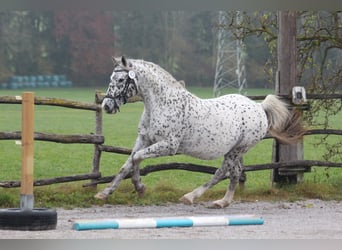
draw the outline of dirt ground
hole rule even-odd
[[[294,202],[234,202],[231,206],[224,209],[208,209],[204,203],[190,206],[181,204],[169,204],[161,206],[118,206],[108,205],[68,210],[57,208],[58,221],[56,230],[40,231],[26,231],[0,230],[0,239],[64,239],[342,239],[342,201],[305,200]],[[155,229],[116,229],[77,231],[72,228],[73,221],[81,219],[120,218],[126,217],[130,218],[188,216],[223,215],[241,215],[244,214],[254,214],[264,218],[264,225],[228,226],[196,227],[179,228],[181,227]]]

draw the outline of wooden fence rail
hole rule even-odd
[[[217,169],[216,167],[189,163],[178,163],[176,162],[172,163],[161,164],[146,166],[140,170],[140,176],[146,176],[151,173],[160,171],[173,170],[182,170],[201,173],[214,174]],[[324,161],[306,160],[302,160],[298,161],[285,162],[279,162],[267,164],[247,165],[243,168],[245,172],[252,171],[267,170],[285,167],[294,167],[298,166],[303,167],[309,167],[313,166],[322,167],[333,167],[342,168],[342,163],[336,163]],[[112,181],[115,176],[116,175],[101,177],[101,174],[85,174],[83,175],[79,175],[60,177],[55,178],[38,180],[34,181],[34,186],[38,186],[49,185],[59,183],[70,182],[84,180],[94,180],[90,183],[82,184],[83,187],[93,186],[99,184],[108,183]],[[20,181],[7,181],[3,182],[0,182],[0,187],[7,188],[20,187]],[[132,177],[129,175],[124,178],[127,179]]]
[[[105,145],[100,145],[99,148],[100,150],[105,152],[123,154],[130,155],[132,151],[131,149],[122,147]],[[330,129],[314,129],[306,131],[304,135],[308,135],[325,134],[338,135],[342,135],[342,130]],[[268,135],[267,135],[262,139],[274,139],[272,136]]]
[[[57,98],[41,97],[35,97],[34,100],[35,105],[43,105],[58,106],[67,108],[78,109],[97,111],[101,109],[100,105],[95,103],[80,102],[76,101]],[[0,103],[7,104],[21,104],[21,96],[0,96]]]
[[[103,144],[104,142],[104,137],[99,135],[83,134],[78,134],[68,135],[58,134],[46,133],[38,132],[34,132],[34,140],[47,141],[59,143],[63,143],[67,144],[70,143],[99,144]],[[21,138],[21,131],[18,131],[14,132],[0,132],[0,140],[20,140]]]
[[[176,163],[171,163],[152,165],[144,167],[140,171],[140,176],[145,176],[151,173],[160,171],[171,170],[182,170],[201,173],[214,174],[217,169],[216,167],[189,163],[180,163],[174,162]],[[342,168],[342,163],[336,163],[323,161],[307,160],[301,160],[297,161],[293,161],[284,163],[285,162],[279,162],[267,164],[247,165],[243,167],[245,172],[251,171],[268,170],[285,167],[294,167],[298,166],[303,167],[309,167],[313,166],[322,167],[333,167]],[[116,175],[104,177],[98,178],[95,182],[83,184],[84,187],[90,186],[98,184],[107,183],[111,182]],[[131,175],[129,175],[124,178],[127,179],[131,177]]]
[[[336,94],[306,94],[307,99],[315,100],[319,100],[336,99],[342,99],[342,94],[338,94],[338,93]],[[266,95],[261,95],[257,96],[246,96],[253,100],[264,100],[266,97]],[[283,95],[279,94],[278,96],[279,96],[284,99],[291,100],[292,98],[292,96],[290,95]]]
[[[132,149],[115,146],[104,145],[104,137],[102,134],[102,111],[100,105],[104,97],[104,93],[95,92],[95,103],[90,103],[80,102],[63,99],[42,97],[35,97],[35,105],[42,105],[58,106],[62,107],[95,111],[95,116],[96,124],[94,134],[81,134],[67,135],[47,133],[35,132],[34,137],[35,140],[47,141],[59,143],[85,143],[94,144],[94,153],[91,173],[38,180],[34,181],[35,186],[49,185],[53,184],[85,180],[91,180],[90,183],[83,184],[83,186],[93,186],[98,184],[110,182],[116,176],[108,176],[102,177],[100,171],[100,162],[101,152],[106,152],[129,155]],[[245,171],[249,171],[268,170],[287,167],[296,168],[310,167],[314,166],[321,167],[333,167],[342,168],[342,163],[338,163],[325,161],[305,160],[298,160],[300,161],[278,162],[266,164],[249,165],[245,166]],[[166,164],[159,164],[145,167],[140,170],[140,175],[145,176],[156,171],[169,170],[181,170],[213,174],[218,168],[211,166],[206,166],[188,163],[170,163]],[[342,130],[332,129],[314,129],[306,132],[306,135],[323,134],[342,135]],[[0,132],[0,140],[21,140],[21,131],[13,132]],[[0,103],[9,104],[21,104],[21,96],[0,96]],[[324,95],[312,95],[308,94],[307,99],[342,99],[342,94]],[[20,181],[0,181],[0,187],[7,188],[20,187]],[[254,100],[263,100],[266,96],[248,96]],[[142,101],[138,98],[131,98],[129,102]],[[274,139],[268,135],[263,139]],[[289,100],[290,96],[281,96]],[[130,179],[130,176],[125,177]]]
[[[315,100],[319,100],[319,99],[323,100],[330,99],[342,99],[342,94],[337,94],[339,93],[335,94],[306,94],[307,99]],[[253,100],[263,100],[265,99],[267,95],[258,95],[248,96],[247,94],[247,97]],[[97,102],[100,103],[101,103],[105,96],[105,93],[101,93],[99,92],[95,95],[97,95]],[[143,100],[139,97],[134,97],[129,99],[129,102],[134,102],[141,101]],[[291,100],[293,96],[289,95],[277,95],[284,99]]]
[[[102,176],[99,174],[94,174],[90,173],[92,174],[85,174],[69,176],[59,177],[48,179],[43,179],[34,181],[34,186],[39,186],[55,184],[62,183],[78,181],[96,179],[100,178]],[[7,188],[11,188],[20,187],[21,183],[20,181],[1,181],[0,183],[0,187]]]

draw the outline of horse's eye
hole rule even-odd
[[[118,82],[121,83],[125,80],[123,79],[119,79]]]

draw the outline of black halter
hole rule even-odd
[[[118,94],[113,97],[109,95],[106,95],[105,98],[108,98],[113,100],[114,102],[114,108],[115,108],[119,111],[120,111],[119,106],[116,101],[116,99],[121,99],[122,97],[123,103],[124,104],[126,104],[128,99],[127,93],[130,85],[133,85],[133,87],[137,92],[137,87],[134,79],[137,78],[133,70],[132,72],[134,73],[134,77],[131,77],[130,75],[130,71],[132,70],[124,69],[119,69],[121,70],[116,70],[113,72],[127,72],[127,75],[124,87],[122,91]]]

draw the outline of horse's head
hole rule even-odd
[[[102,103],[102,107],[106,113],[110,113],[113,114],[119,111],[119,107],[127,102],[130,97],[137,95],[138,91],[136,83],[137,81],[137,77],[136,73],[133,69],[131,64],[127,62],[126,58],[122,57],[120,61],[113,57],[114,66],[114,70],[110,78],[110,81],[106,95]]]

